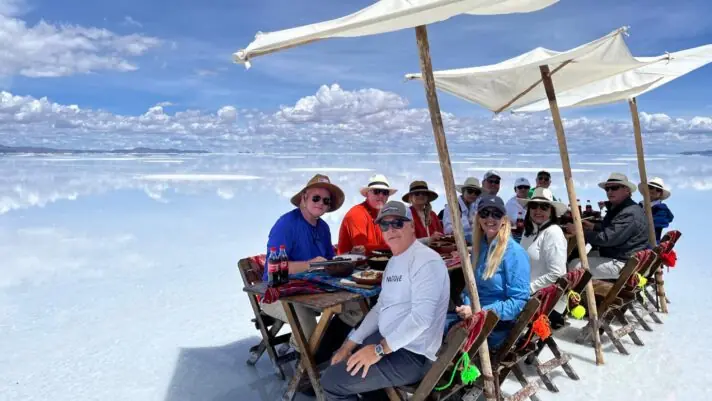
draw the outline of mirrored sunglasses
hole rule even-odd
[[[622,188],[624,186],[620,185],[609,185],[611,186],[606,186],[605,189],[606,192],[612,191],[616,191]]]
[[[524,190],[524,189],[528,190],[532,187],[525,185],[521,185],[516,187],[517,190]]]
[[[486,208],[479,211],[478,214],[480,218],[485,219],[489,217],[492,217],[493,219],[500,220],[505,215],[500,210],[491,208]]]
[[[401,229],[404,227],[405,221],[406,220],[398,219],[388,221],[382,220],[378,223],[380,228],[382,232],[388,232],[391,227],[395,229]]]

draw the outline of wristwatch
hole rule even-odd
[[[384,357],[385,355],[385,353],[382,345],[381,344],[377,344],[375,348],[375,353],[380,357]]]

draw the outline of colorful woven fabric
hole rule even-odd
[[[317,284],[302,280],[290,280],[290,282],[277,287],[269,287],[265,292],[265,294],[260,302],[268,304],[278,301],[281,297],[287,297],[296,295],[315,294],[328,292],[330,291]]]
[[[340,282],[343,279],[339,277],[333,277],[322,271],[314,271],[312,272],[306,272],[290,275],[290,279],[303,280],[328,286],[339,289],[357,293],[367,298],[379,295],[381,290],[381,286],[375,286],[371,289],[362,288],[345,285]]]

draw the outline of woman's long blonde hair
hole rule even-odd
[[[511,233],[511,226],[509,218],[505,215],[502,217],[503,221],[501,227],[495,238],[496,244],[494,248],[490,247],[486,256],[486,268],[483,277],[483,279],[487,280],[493,277],[497,271],[502,261]],[[473,244],[479,244],[484,233],[479,221],[479,217],[476,213],[473,222]],[[477,257],[477,262],[474,267],[476,269],[479,264],[479,254]]]

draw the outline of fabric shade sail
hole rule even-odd
[[[269,33],[258,32],[254,41],[245,48],[233,54],[233,60],[238,63],[246,63],[248,67],[250,58],[320,40],[335,37],[355,37],[379,34],[443,21],[459,14],[490,15],[533,12],[548,7],[560,0],[380,0],[370,6],[349,15],[336,19]]]
[[[684,50],[657,57],[638,57],[639,62],[660,61],[605,79],[565,91],[557,91],[557,101],[560,108],[567,107],[578,107],[599,105],[625,101],[651,91],[707,64],[712,62],[712,44]],[[520,112],[530,112],[546,110],[550,107],[548,102],[544,100],[514,110]]]
[[[542,48],[538,48],[494,65],[439,71],[434,72],[436,87],[444,91],[484,107],[496,113],[522,108],[534,103],[547,101],[539,67],[546,64],[550,67],[557,94],[603,80],[667,59],[667,56],[640,59],[633,57],[624,40],[628,28],[620,28],[603,37],[570,50],[562,52]],[[421,79],[421,74],[407,74],[406,79]]]

